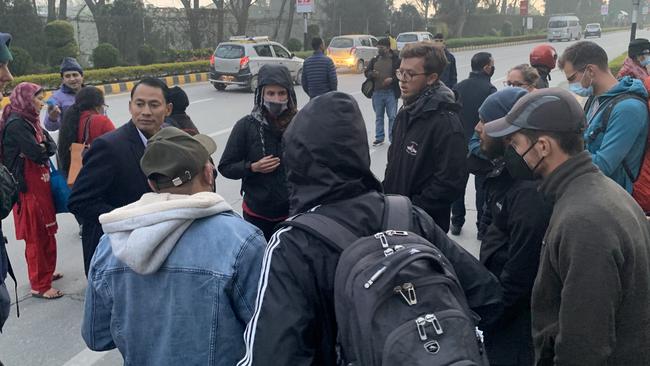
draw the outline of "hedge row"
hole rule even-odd
[[[117,67],[102,69],[86,70],[84,74],[84,82],[88,85],[96,85],[127,81],[138,80],[146,76],[159,77],[174,75],[179,75],[209,71],[209,61],[205,60],[200,61],[184,62],[161,64],[155,64],[144,66]],[[38,84],[49,90],[58,88],[61,82],[61,76],[57,73],[48,74],[26,75],[17,78],[7,86],[6,92],[10,91],[18,83],[27,81]]]
[[[624,61],[627,57],[627,52],[625,52],[609,62],[609,67],[613,75],[616,76],[621,68],[624,62]]]
[[[506,37],[498,37],[494,36],[482,37],[465,38],[455,39],[448,39],[446,42],[447,47],[452,48],[457,48],[473,46],[491,45],[496,44],[503,43],[516,42],[537,40],[541,40],[546,39],[546,35],[542,34],[535,34],[533,35],[529,35]]]

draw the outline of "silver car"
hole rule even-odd
[[[369,35],[346,35],[334,37],[331,41],[327,50],[327,54],[333,61],[336,67],[348,68],[353,70],[358,73],[362,73],[370,60],[378,54],[377,47],[378,40],[374,37]]]
[[[277,64],[287,66],[296,84],[301,82],[303,59],[297,57],[279,43],[270,41],[267,37],[233,37],[227,42],[223,42],[218,45],[210,60],[211,68],[209,80],[217,90],[223,90],[229,85],[235,85],[247,87],[254,92],[257,87],[257,75],[262,65],[269,64]]]

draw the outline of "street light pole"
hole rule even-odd
[[[630,41],[632,41],[636,39],[637,22],[640,4],[640,0],[633,0],[632,22],[631,26]]]

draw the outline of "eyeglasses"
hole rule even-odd
[[[512,81],[514,82],[508,81],[503,81],[503,85],[509,87],[521,87],[521,88],[529,86],[530,84],[518,82],[519,81]]]
[[[412,73],[412,72],[400,69],[397,69],[395,73],[396,76],[399,81],[408,82],[409,82],[415,77],[421,75],[429,75],[431,74],[426,72],[420,73]]]
[[[574,72],[571,76],[567,77],[567,81],[570,83],[572,83],[573,82],[575,77],[578,73],[583,72],[586,70],[586,65],[585,67],[578,70]]]

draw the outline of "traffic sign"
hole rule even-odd
[[[520,3],[520,15],[523,16],[527,16],[528,14],[528,1],[526,0],[521,0]]]
[[[314,11],[314,0],[296,0],[296,9],[297,13],[313,13]]]
[[[608,15],[608,4],[605,4],[601,5],[601,15],[604,16]]]

